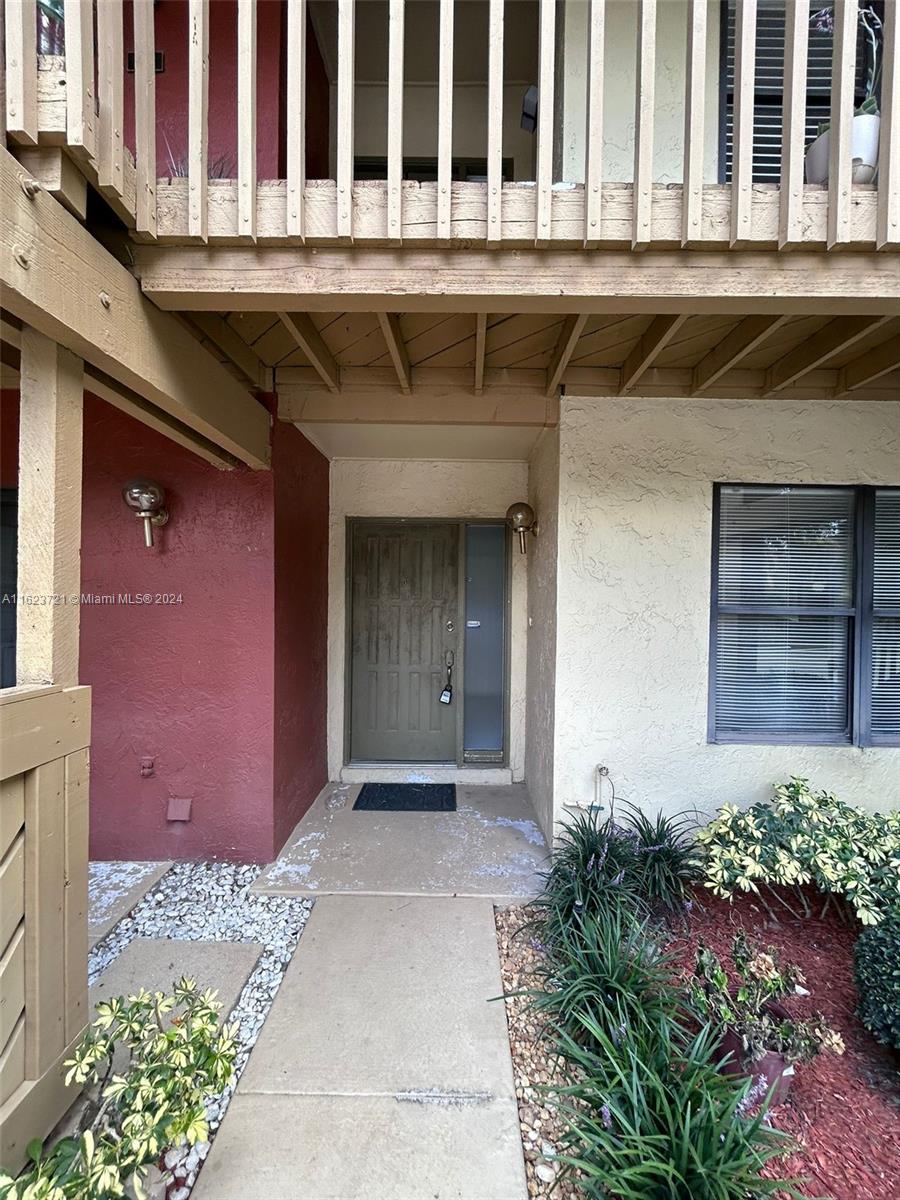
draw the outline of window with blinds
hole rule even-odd
[[[900,742],[900,490],[836,487],[720,485],[715,492],[710,719],[711,740],[873,744]]]
[[[753,179],[758,182],[779,182],[781,173],[781,149],[783,114],[785,31],[785,0],[760,0],[757,11],[753,146]],[[830,119],[833,36],[811,28],[809,33],[806,95],[806,141],[808,145],[817,135],[819,124]],[[723,77],[721,156],[723,182],[731,182],[732,159],[735,61],[735,22],[736,0],[727,0],[722,27],[724,68]],[[865,94],[866,50],[864,36],[860,30],[856,61],[856,103],[860,104]],[[833,3],[821,3],[816,0],[810,11],[834,7]]]

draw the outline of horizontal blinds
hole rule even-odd
[[[873,587],[872,673],[871,727],[874,737],[900,738],[900,489],[876,491],[875,500]]]
[[[808,735],[835,738],[848,735],[850,624],[849,618],[818,616],[806,617],[721,614],[718,620],[716,655],[716,729],[720,734]]]
[[[779,182],[781,173],[784,72],[785,17],[786,6],[784,0],[761,0],[758,6],[754,106],[753,179],[759,182]],[[817,136],[819,124],[830,120],[830,105],[833,35],[811,27],[808,41],[807,98],[805,132],[807,145]],[[735,0],[729,0],[727,11],[724,124],[725,144],[725,180],[730,182],[732,169],[735,12]],[[865,52],[860,40],[857,47],[857,92],[864,87],[865,69]],[[833,3],[820,3],[816,0],[811,10],[833,9]]]
[[[854,596],[855,494],[852,489],[830,488],[747,487],[730,486],[720,489],[718,576],[718,605],[739,605],[752,607],[783,606],[817,610],[852,608]]]

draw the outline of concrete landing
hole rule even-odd
[[[344,895],[319,899],[233,1098],[193,1194],[193,1200],[423,1200],[526,1200],[527,1194],[504,1006],[497,998],[502,992],[491,900]]]
[[[495,786],[457,785],[457,812],[435,813],[354,811],[360,784],[328,784],[296,828],[276,861],[262,871],[252,890],[263,894],[322,895],[350,892],[375,895],[488,896],[499,902],[528,899],[540,890],[539,872],[545,868],[548,850],[524,785]]]
[[[88,923],[89,949],[93,947],[108,934],[115,924],[129,913],[173,864],[169,861],[94,861],[89,866],[89,902]]]

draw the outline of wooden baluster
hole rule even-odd
[[[850,240],[852,184],[852,127],[854,107],[856,52],[856,38],[858,26],[858,0],[835,0],[831,94],[831,114],[829,142],[828,208],[827,243],[829,248]]]
[[[487,146],[487,242],[499,242],[502,237],[502,206],[503,92],[504,0],[490,0],[489,13]]]
[[[537,244],[548,244],[552,235],[553,134],[554,130],[555,23],[555,0],[540,0],[539,17],[539,67],[536,162],[536,195],[535,240]]]
[[[706,68],[708,0],[690,0],[688,10],[687,43],[687,72],[686,79],[682,207],[682,245],[686,246],[702,239],[702,211],[704,176],[704,144],[705,138]]]
[[[155,38],[154,29],[154,0],[134,0],[133,8],[134,26],[134,93],[136,192],[136,231],[157,236],[156,172]]]
[[[876,244],[878,249],[896,248],[900,243],[900,143],[900,46],[900,2],[892,0],[885,7],[885,11],[881,89],[881,120],[878,183],[878,200]]]
[[[98,185],[101,191],[122,198],[124,190],[124,144],[123,135],[124,113],[124,63],[123,0],[97,0],[97,36],[99,123],[97,152],[98,160]]]
[[[353,234],[354,118],[355,80],[355,0],[338,0],[338,50],[337,117],[337,233],[339,237],[352,240]]]
[[[802,242],[803,224],[804,173],[809,13],[809,0],[788,0],[785,17],[785,37],[781,176],[780,183],[779,248],[798,246]]]
[[[287,154],[286,231],[289,237],[304,239],[305,233],[304,203],[306,158],[305,126],[306,122],[306,25],[307,19],[306,0],[287,0]]]
[[[437,199],[437,238],[449,239],[451,232],[452,170],[453,51],[454,47],[454,0],[440,0],[438,92]]]
[[[190,0],[189,9],[188,153],[189,235],[206,241],[208,232],[208,94],[209,72],[209,0]]]
[[[405,6],[405,0],[390,0],[389,25],[387,160],[387,236],[394,241],[402,240],[403,207],[402,202],[403,152]]]
[[[257,9],[256,0],[238,0],[238,119],[237,142],[238,170],[238,235],[256,241],[257,130]]]
[[[588,63],[588,79],[585,177],[585,246],[594,245],[600,240],[602,229],[602,176],[604,59],[606,0],[590,0]]]
[[[645,249],[652,238],[653,133],[655,90],[656,34],[656,0],[640,0],[638,12],[638,35],[636,81],[635,163],[634,172],[632,249]]]
[[[67,146],[85,158],[93,159],[95,152],[94,59],[93,5],[79,0],[64,0],[65,32]]]
[[[735,14],[734,41],[734,93],[732,170],[731,245],[750,238],[752,231],[754,104],[755,90],[755,63],[757,8],[756,0],[737,0]]]
[[[33,0],[5,0],[5,29],[6,107],[5,116],[7,135],[15,142],[27,145],[38,145],[36,7]]]

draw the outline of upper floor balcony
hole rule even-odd
[[[826,249],[897,249],[900,244],[900,25],[896,0],[624,0],[212,0],[5,0],[5,115],[7,139],[18,146],[62,145],[136,240],[164,243],[537,247]]]

